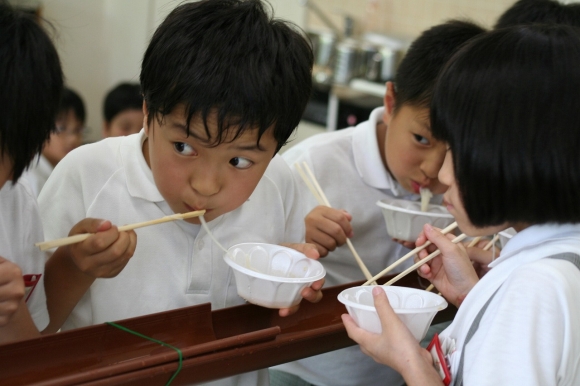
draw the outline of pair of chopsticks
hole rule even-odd
[[[368,281],[362,284],[365,286],[370,284],[378,279],[408,259],[427,247],[432,244],[429,240],[421,246],[416,248],[376,275],[372,278],[367,280]],[[383,285],[391,285],[405,276],[431,260],[440,254],[441,250],[436,250],[423,259],[409,267],[386,283]],[[442,230],[441,234],[446,234],[448,233],[457,227],[457,223],[455,222]],[[452,243],[457,243],[468,237],[464,233],[452,239]],[[488,250],[497,240],[497,234],[484,248],[484,250]],[[480,241],[481,237],[476,237],[469,243],[468,248],[472,247]],[[426,289],[430,290],[434,287],[430,286]]]
[[[158,219],[121,226],[117,228],[121,232],[158,224],[178,220],[182,220],[200,216],[204,214],[206,210],[199,210],[180,214],[176,214],[163,217]],[[74,244],[85,240],[95,233],[85,233],[83,234],[79,234],[63,238],[43,242],[35,243],[35,246],[39,247],[42,251],[53,248],[63,246]]]
[[[302,162],[302,166],[298,163],[295,164],[296,169],[305,183],[320,205],[331,207],[329,202],[321,187],[315,177],[313,173],[306,162]],[[354,248],[351,241],[347,237],[346,241],[349,249],[354,256],[356,261],[367,280],[371,280],[372,274],[370,272]],[[372,279],[373,284],[377,283]]]

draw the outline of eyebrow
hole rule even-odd
[[[184,124],[177,122],[170,122],[170,129],[178,129],[189,134],[193,138],[205,144],[211,144],[211,141],[206,138],[201,137],[194,132],[190,130],[188,130]],[[265,152],[267,150],[257,144],[249,144],[247,145],[234,145],[234,149],[238,150],[253,151]]]

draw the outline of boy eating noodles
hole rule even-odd
[[[482,28],[469,22],[451,21],[433,27],[423,32],[411,45],[400,65],[394,82],[387,82],[383,106],[372,111],[369,120],[354,127],[314,136],[291,148],[283,156],[290,164],[306,162],[316,177],[333,208],[319,206],[296,171],[297,183],[308,206],[305,211],[306,241],[316,244],[321,256],[329,255],[321,260],[327,272],[326,285],[345,284],[365,278],[345,242],[349,238],[371,273],[376,274],[405,254],[404,247],[387,236],[384,218],[376,202],[381,199],[392,198],[418,201],[420,187],[427,188],[435,195],[442,194],[447,188],[436,178],[445,155],[445,144],[434,139],[430,131],[429,107],[434,85],[438,74],[446,62],[463,43],[483,32]],[[379,365],[360,351],[359,346],[344,349],[281,365],[272,370],[273,385],[282,385],[285,381],[277,382],[277,378],[318,385],[371,385],[378,384],[399,385],[403,383],[401,376],[392,369]],[[438,195],[434,200],[442,200]]]
[[[287,23],[271,18],[260,1],[209,0],[180,5],[172,11],[155,32],[143,58],[140,80],[144,98],[144,128],[139,134],[106,139],[73,151],[57,166],[39,197],[42,216],[47,225],[47,239],[62,237],[80,218],[91,217],[111,220],[97,224],[100,231],[83,242],[63,248],[52,256],[46,268],[60,272],[62,283],[71,283],[71,303],[83,295],[62,328],[68,329],[164,311],[209,302],[214,309],[243,304],[244,300],[238,296],[232,272],[223,260],[223,252],[214,244],[197,219],[165,223],[126,234],[135,253],[112,259],[115,241],[124,234],[111,224],[127,224],[200,209],[206,210],[205,217],[212,232],[226,246],[248,241],[273,243],[300,242],[304,233],[302,211],[289,166],[276,154],[297,126],[308,99],[311,86],[312,51],[306,39]],[[269,374],[263,370],[217,381],[220,384],[267,384]],[[320,300],[323,279],[301,293],[309,301]],[[314,246],[294,245],[310,257],[317,258],[318,254]],[[282,309],[279,314],[286,315],[296,309]]]

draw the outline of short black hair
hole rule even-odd
[[[573,26],[580,27],[580,4],[564,4],[554,0],[518,0],[499,17],[494,27],[495,29],[524,24],[536,23],[563,24]]]
[[[57,52],[49,36],[32,15],[16,10],[4,2],[0,1],[0,105],[2,109],[0,116],[0,154],[7,154],[13,163],[12,180],[14,184],[36,155],[41,152],[44,143],[56,129],[55,124],[63,83],[63,76]]]
[[[103,114],[106,122],[111,122],[116,115],[126,110],[133,109],[141,110],[143,102],[140,85],[137,83],[133,83],[123,82],[111,89],[106,95],[103,105]]]
[[[155,32],[144,56],[140,78],[142,91],[148,110],[148,121],[159,115],[169,114],[179,103],[186,107],[187,125],[195,114],[199,114],[206,124],[208,115],[216,111],[219,133],[212,140],[217,145],[223,141],[226,131],[237,125],[236,138],[246,129],[259,128],[258,139],[269,127],[274,126],[274,136],[280,149],[298,125],[311,93],[313,56],[311,47],[304,33],[291,23],[278,19],[274,19],[260,0],[205,0],[180,5],[171,12]]]
[[[452,152],[455,176],[465,209],[472,224],[479,227],[499,225],[507,222],[537,224],[553,222],[558,223],[580,222],[579,190],[580,186],[580,102],[580,30],[564,25],[532,24],[495,30],[473,40],[456,54],[443,71],[437,83],[431,111],[432,132],[436,138],[447,142]]]
[[[65,114],[69,111],[72,110],[77,118],[84,124],[86,117],[85,106],[83,101],[79,94],[71,88],[65,87],[62,92],[59,108],[59,114]]]
[[[424,31],[410,46],[399,66],[395,78],[395,87],[396,93],[395,106],[397,110],[403,105],[410,105],[416,107],[429,107],[434,87],[438,74],[450,57],[457,51],[459,47],[472,38],[484,32],[483,28],[472,22],[464,20],[450,20],[444,23],[434,26]]]

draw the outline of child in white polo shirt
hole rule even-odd
[[[21,176],[30,162],[40,151],[46,139],[55,128],[55,119],[58,109],[58,103],[63,84],[63,77],[57,52],[50,39],[33,17],[13,9],[4,3],[0,3],[0,103],[2,110],[0,117],[0,343],[4,343],[39,336],[39,330],[50,332],[49,321],[44,284],[45,255],[33,243],[44,237],[35,197],[30,188],[21,181]]]
[[[167,215],[203,209],[212,234],[226,247],[243,242],[303,242],[304,229],[301,204],[289,166],[276,154],[297,126],[308,99],[311,87],[312,51],[305,37],[287,23],[271,18],[261,1],[224,1],[208,0],[183,4],[173,10],[155,32],[143,58],[140,78],[144,99],[144,130],[134,135],[111,138],[75,149],[58,164],[41,193],[39,201],[47,239],[65,236],[74,223],[85,217],[106,219],[120,225],[154,219]],[[81,243],[68,246],[69,254],[53,255],[46,269],[62,272],[62,284],[74,283],[73,294],[84,294],[62,328],[69,329],[210,302],[214,309],[243,304],[244,300],[238,296],[232,272],[223,260],[223,252],[211,239],[196,218],[142,228],[125,236],[132,238],[138,235],[134,253],[110,260],[108,244],[126,234],[104,221],[100,232]],[[221,380],[219,384],[268,384],[268,372],[263,370]],[[309,301],[320,300],[323,279],[301,293]],[[319,258],[315,246],[295,246],[313,258]],[[294,309],[279,310],[283,317]]]
[[[417,201],[420,187],[428,188],[437,196],[447,189],[436,177],[445,155],[445,144],[434,139],[430,130],[429,107],[434,83],[440,70],[461,44],[484,31],[481,27],[468,22],[452,21],[427,29],[413,42],[400,65],[394,82],[388,82],[383,107],[375,109],[368,120],[354,127],[314,136],[289,149],[282,157],[290,164],[306,162],[312,170],[333,208],[319,206],[294,167],[295,179],[308,206],[305,213],[306,241],[317,245],[327,272],[326,285],[337,285],[365,279],[354,257],[345,244],[347,237],[351,242],[371,273],[376,274],[404,255],[408,251],[398,242],[388,237],[383,216],[376,202],[387,197]],[[379,365],[361,352],[359,346],[355,346],[277,366],[272,372],[273,384],[279,386],[286,384],[285,379],[300,377],[305,384],[324,385],[372,385],[377,384],[400,385],[403,381],[400,375],[388,367]],[[405,269],[410,263],[399,268]]]

